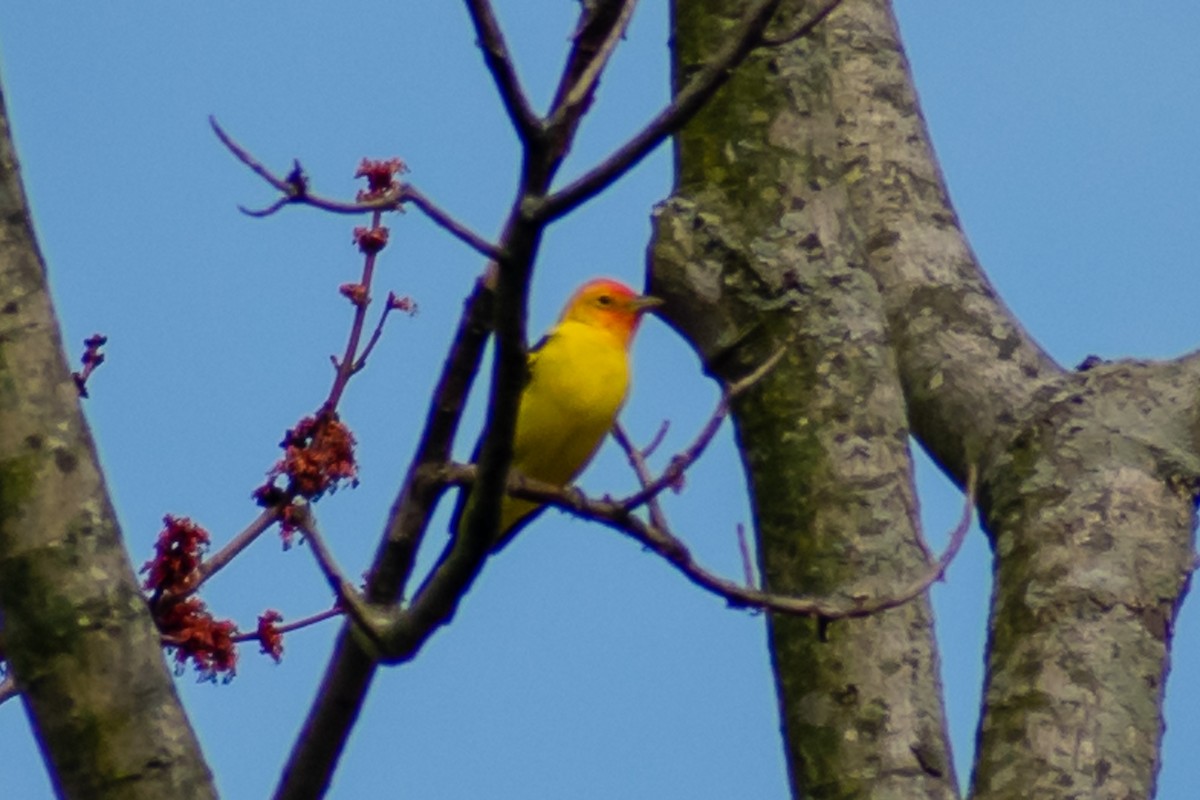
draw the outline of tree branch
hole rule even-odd
[[[467,227],[441,208],[414,186],[405,182],[399,182],[397,189],[379,198],[351,203],[324,198],[309,191],[306,177],[297,161],[286,178],[279,177],[230,137],[211,115],[210,124],[220,140],[235,157],[280,192],[283,196],[264,209],[250,210],[239,206],[243,213],[257,217],[269,216],[288,205],[296,204],[309,206],[333,213],[353,215],[381,211],[403,211],[404,203],[412,203],[437,225],[486,257],[501,261],[505,255],[502,250]]]
[[[382,611],[371,608],[337,565],[332,553],[326,545],[320,533],[314,516],[310,508],[306,503],[293,518],[299,530],[303,533],[326,580],[333,592],[341,609],[345,610],[371,641],[377,645],[381,639],[380,628],[389,621]]]
[[[617,46],[625,35],[638,0],[607,0],[603,2],[583,3],[582,17],[574,38],[575,44],[567,62],[546,126],[551,135],[564,128],[572,128],[590,105],[601,76]]]
[[[566,186],[554,192],[527,210],[527,214],[540,219],[551,220],[559,218],[597,194],[631,169],[692,118],[715,92],[728,80],[734,70],[763,40],[763,32],[782,0],[756,0],[730,32],[725,45],[675,96],[670,103],[640,131],[598,165]],[[843,1],[834,0],[815,14],[812,21],[801,27],[802,35],[807,35]]]
[[[619,502],[589,498],[573,487],[558,487],[522,476],[513,476],[507,487],[512,496],[544,503],[597,522],[627,535],[666,560],[694,584],[724,599],[733,607],[756,608],[785,614],[831,620],[865,617],[904,605],[922,594],[943,575],[960,548],[970,527],[974,507],[976,474],[973,465],[969,472],[962,516],[942,556],[925,571],[897,590],[877,596],[855,595],[848,601],[819,597],[778,595],[726,579],[700,566],[682,540],[666,530],[632,515]],[[441,468],[443,480],[455,484],[468,486],[474,479],[477,470],[471,465],[452,463]]]
[[[235,536],[213,556],[204,560],[197,571],[197,578],[191,588],[193,592],[227,565],[242,551],[279,519],[279,508],[269,508],[264,510],[244,529]]]
[[[673,457],[664,472],[656,479],[648,481],[643,480],[643,489],[618,502],[628,512],[650,501],[663,491],[676,484],[685,471],[703,454],[729,412],[732,400],[759,381],[775,367],[786,353],[786,349],[781,347],[750,373],[726,387],[719,402],[707,422],[693,441],[685,450]],[[634,467],[641,478],[645,469],[644,459],[640,459],[641,467],[634,462]],[[630,449],[626,448],[628,437],[622,445],[633,464],[634,458]]]
[[[528,145],[541,131],[541,121],[531,107],[527,96],[521,86],[501,29],[488,0],[466,0],[466,4],[478,37],[487,67],[492,76],[505,109],[520,140]]]

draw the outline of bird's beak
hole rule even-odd
[[[664,301],[660,298],[649,295],[640,295],[630,300],[630,308],[636,312],[641,314],[663,305]]]

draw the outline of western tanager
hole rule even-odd
[[[596,278],[580,287],[567,303],[558,322],[529,353],[529,380],[520,399],[514,442],[512,469],[525,476],[562,487],[570,483],[588,464],[613,426],[627,395],[630,374],[629,349],[643,313],[662,303],[658,298],[640,295],[619,281]],[[539,503],[507,496],[502,500],[498,547],[505,543],[543,507]],[[466,507],[468,493],[462,493],[450,528],[457,532]]]

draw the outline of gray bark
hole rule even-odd
[[[1162,730],[1161,704],[1173,623],[1193,566],[1194,501],[1200,470],[1197,433],[1198,357],[1167,363],[1103,364],[1081,373],[1063,370],[1041,351],[997,297],[964,238],[936,163],[887,0],[848,0],[811,38],[758,52],[677,141],[677,189],[658,211],[651,255],[653,290],[668,298],[674,324],[691,340],[714,376],[737,377],[783,344],[789,356],[733,414],[752,493],[765,578],[775,591],[875,594],[920,567],[926,557],[912,523],[914,503],[906,435],[912,434],[960,484],[973,464],[981,471],[980,508],[995,555],[996,586],[989,628],[987,685],[971,795],[981,798],[1152,797]],[[860,622],[813,623],[772,619],[771,639],[794,794],[806,797],[949,797],[957,793],[949,759],[928,606],[922,602]],[[702,63],[740,4],[675,0],[675,78]],[[807,19],[819,3],[794,3],[775,27],[783,32]]]
[[[216,793],[163,657],[159,639],[127,557],[61,343],[43,264],[36,243],[0,94],[0,620],[3,624],[4,650],[58,794],[74,798],[211,798]]]

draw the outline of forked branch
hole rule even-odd
[[[277,190],[282,196],[266,208],[255,210],[239,207],[248,216],[263,217],[271,215],[288,205],[304,205],[339,214],[359,214],[381,211],[403,211],[406,203],[414,205],[436,224],[486,257],[499,260],[504,256],[503,251],[446,212],[410,183],[398,181],[396,189],[380,197],[357,202],[338,201],[312,193],[308,186],[308,180],[297,160],[287,176],[282,177],[274,173],[234,140],[219,124],[214,117],[209,117],[210,124],[220,140],[235,157]]]
[[[706,450],[729,412],[732,400],[755,384],[774,368],[786,353],[786,348],[779,348],[752,372],[725,388],[721,398],[709,419],[691,444],[684,450],[672,458],[665,470],[657,479],[651,479],[644,458],[646,452],[638,453],[619,425],[614,431],[614,435],[634,467],[643,485],[643,489],[618,502],[628,512],[652,500],[664,490],[677,484],[685,472]],[[646,449],[653,449],[654,443]]]
[[[551,220],[561,217],[601,191],[635,166],[670,136],[681,129],[727,81],[736,67],[757,47],[769,43],[763,32],[780,5],[782,0],[755,0],[732,29],[725,44],[688,82],[674,97],[669,104],[638,132],[597,166],[526,211],[539,219]],[[785,37],[770,40],[770,43],[786,43],[810,34],[843,0],[831,0],[807,22]]]

